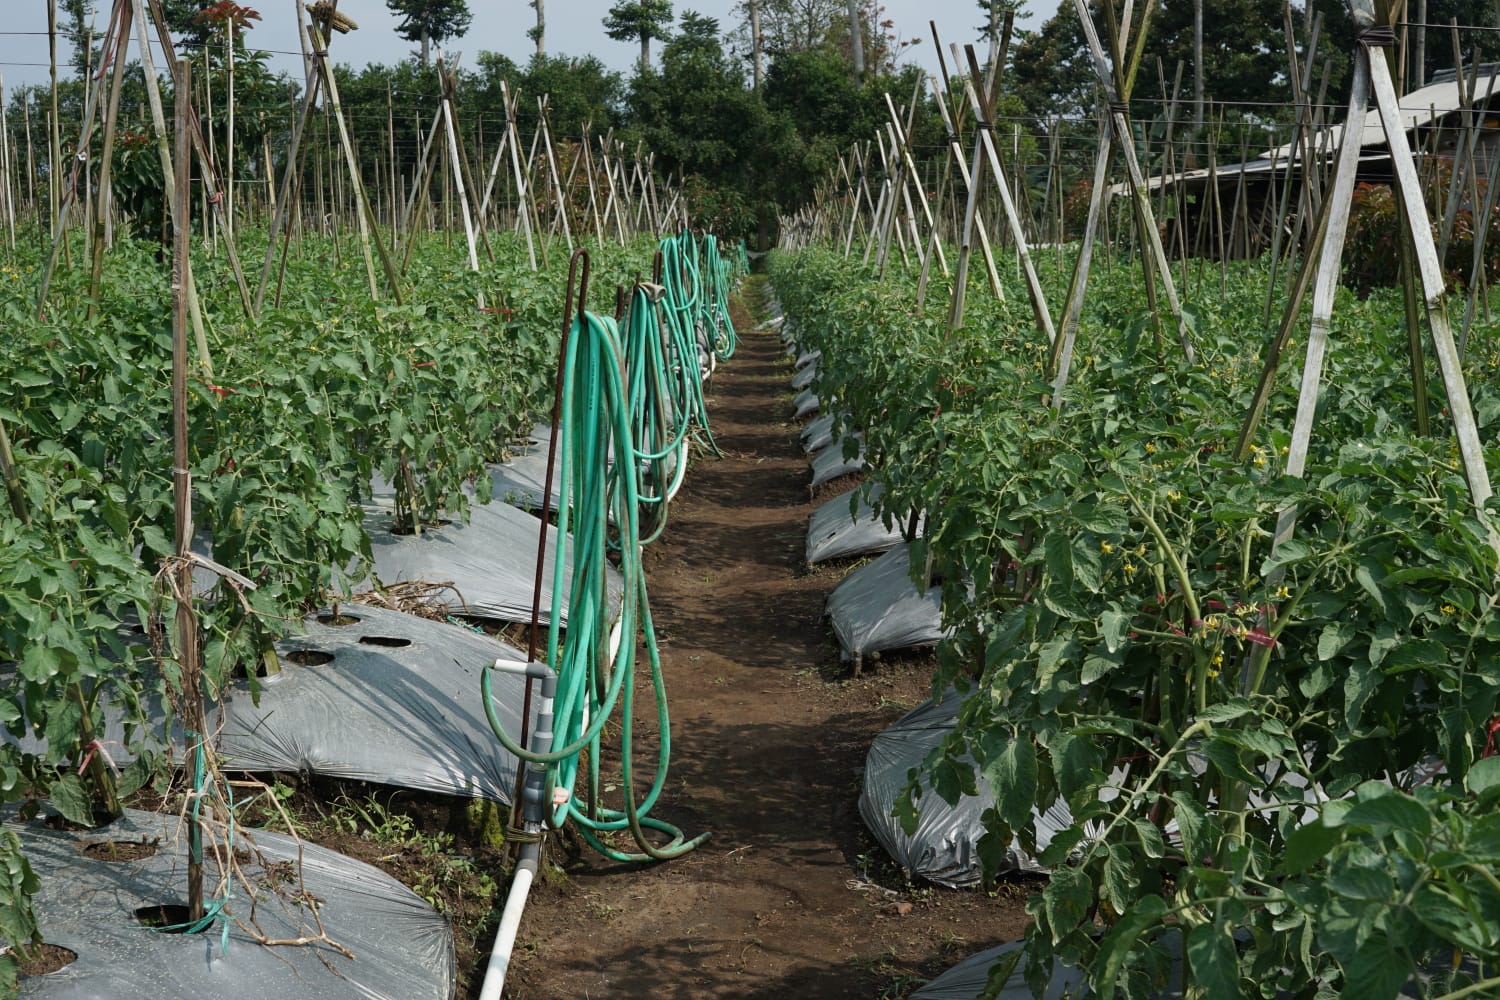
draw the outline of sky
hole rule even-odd
[[[596,55],[611,68],[629,74],[639,50],[638,43],[613,41],[604,34],[602,22],[612,0],[546,0],[548,54]],[[904,58],[936,73],[937,66],[928,21],[934,20],[944,43],[976,43],[981,15],[975,0],[885,0],[886,16],[894,21],[897,38],[923,38],[923,45],[908,50]],[[0,0],[0,69],[7,87],[46,82],[48,75],[47,0]],[[534,24],[534,13],[526,0],[468,0],[473,19],[465,38],[448,42],[447,49],[461,53],[460,66],[474,66],[473,56],[482,50],[497,51],[523,64],[535,50],[525,31]],[[409,56],[414,46],[395,35],[396,18],[387,11],[385,0],[340,0],[338,9],[358,22],[360,29],[331,43],[330,52],[335,62],[361,66],[371,62],[391,64]],[[261,13],[262,20],[246,38],[249,46],[272,52],[272,69],[302,77],[294,5],[301,0],[240,0]],[[691,9],[719,20],[724,31],[733,25],[735,0],[674,0],[676,12]],[[1032,15],[1019,21],[1020,26],[1035,28],[1056,8],[1055,0],[1027,0],[1024,7]],[[97,0],[99,29],[104,26],[112,0]],[[66,63],[66,41],[59,39],[59,59]]]

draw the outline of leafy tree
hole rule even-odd
[[[1014,14],[1017,21],[1029,16],[1023,8],[1022,0],[977,0],[977,5],[984,17],[984,22],[977,27],[985,41],[987,61],[991,52],[1000,45],[1000,35],[1006,14]]]
[[[213,0],[159,0],[169,30],[177,39],[179,49],[185,54],[199,52],[212,31],[208,24],[199,20],[199,16],[212,4]]]
[[[532,58],[521,81],[521,92],[533,96],[549,95],[549,126],[554,137],[577,137],[582,135],[586,123],[598,130],[618,124],[625,95],[625,84],[621,74],[611,71],[596,56],[572,57],[560,56]]]
[[[1449,25],[1454,19],[1461,27],[1461,46],[1467,66],[1470,61],[1492,61],[1500,57],[1500,34],[1492,30],[1462,31],[1463,26],[1490,28],[1500,25],[1500,13],[1492,0],[1427,0],[1426,24]],[[1446,29],[1429,29],[1426,33],[1424,79],[1430,80],[1434,72],[1454,66],[1450,31]],[[1418,85],[1414,79],[1409,86]]]
[[[844,0],[758,0],[765,54],[772,56],[804,52],[824,45],[828,42],[831,29],[838,19],[846,17]],[[735,52],[750,55],[753,45],[749,22],[750,13],[748,0],[741,0],[733,10],[740,19],[730,39]]]
[[[1209,84],[1208,98],[1243,106],[1241,112],[1263,118],[1282,116],[1290,96],[1282,18],[1283,0],[1218,0],[1205,24],[1204,45],[1205,76]],[[1037,31],[1020,31],[1011,53],[1014,83],[1030,113],[1038,115],[1087,115],[1093,108],[1096,81],[1073,0],[1061,0],[1056,13]],[[1193,76],[1193,0],[1156,0],[1143,65],[1151,68],[1159,57],[1169,77],[1180,59],[1187,79]],[[1154,85],[1137,85],[1135,98],[1154,100],[1159,98]],[[1098,0],[1089,4],[1102,31],[1106,28]],[[1146,118],[1157,110],[1154,105],[1143,113]],[[1294,5],[1294,16],[1300,20],[1300,5]]]
[[[399,36],[408,41],[420,43],[420,57],[423,67],[430,64],[430,48],[433,43],[440,44],[447,39],[461,37],[467,32],[472,19],[466,0],[386,0],[387,9],[402,18],[396,29]]]
[[[1061,0],[1057,12],[1045,21],[1039,30],[1021,32],[1012,46],[1010,80],[1029,113],[1039,117],[1086,115],[1092,111],[1096,86],[1095,72],[1086,48],[1086,42],[1072,0]],[[1090,5],[1097,11],[1099,5],[1095,3]]]
[[[71,65],[81,78],[86,72],[89,62],[89,23],[96,10],[96,0],[61,0],[58,7],[61,18],[61,32],[72,46]]]
[[[749,190],[756,177],[778,153],[763,142],[767,121],[766,107],[745,84],[743,70],[722,49],[716,20],[688,11],[681,19],[679,33],[663,48],[661,73],[639,73],[632,81],[628,101],[633,130],[656,154],[662,173],[699,177],[700,204],[731,205],[735,200],[727,192]]]
[[[619,41],[638,39],[641,47],[640,58],[640,71],[645,72],[650,66],[650,43],[653,38],[663,38],[672,22],[672,6],[670,0],[621,0],[611,7],[604,21],[606,32],[610,38]]]

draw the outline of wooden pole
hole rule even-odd
[[[9,249],[14,251],[16,246],[15,225],[15,207],[12,183],[13,175],[10,139],[3,73],[0,73],[0,197],[3,197]]]
[[[173,165],[172,144],[167,128],[163,104],[147,31],[148,18],[143,0],[133,0],[135,25],[140,58],[162,171],[169,215],[176,218],[176,187],[167,180],[175,176]],[[205,377],[212,379],[212,368],[203,321],[194,283],[190,259],[185,264],[188,314],[193,330],[199,366]],[[164,50],[171,54],[172,49],[168,47]],[[159,17],[159,11],[152,9]]]
[[[118,50],[115,54],[102,145],[99,178],[99,205],[95,215],[95,227],[93,238],[90,290],[90,299],[86,316],[90,321],[95,317],[101,290],[104,253],[106,246],[106,222],[112,199],[112,164],[120,101],[127,60],[125,56],[130,34],[132,10],[128,4],[119,3],[116,10],[121,23],[116,43]],[[105,59],[110,57],[106,48]]]
[[[400,281],[392,261],[382,241],[371,239],[378,225],[364,187],[356,153],[351,142],[340,104],[337,83],[328,59],[327,46],[315,21],[307,25],[311,45],[328,94],[332,115],[346,163],[350,188],[355,200],[361,243],[373,296],[378,297],[374,265],[371,254],[372,247],[380,259],[392,298],[399,304],[402,300]]]
[[[178,659],[187,767],[190,773],[202,771],[201,757],[208,752],[198,645],[198,627],[193,605],[192,545],[192,498],[187,431],[188,308],[189,241],[191,220],[189,120],[191,104],[191,62],[183,59],[177,62],[175,174],[170,175],[175,190],[173,216],[173,327],[172,382],[173,416],[173,480],[175,544],[176,650]],[[204,917],[202,827],[194,811],[189,827],[188,888],[188,921],[195,924]]]

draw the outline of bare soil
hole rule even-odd
[[[77,953],[68,948],[49,943],[31,946],[28,958],[18,958],[21,977],[46,975],[61,970],[74,962],[77,958]]]
[[[667,534],[648,555],[649,584],[673,714],[672,773],[657,814],[693,833],[711,829],[712,840],[681,860],[645,867],[615,864],[591,853],[555,853],[526,910],[507,987],[511,1000],[579,1000],[584,997],[894,999],[974,951],[1021,935],[1028,882],[1005,885],[996,893],[950,891],[908,883],[865,830],[856,809],[864,756],[874,736],[929,693],[931,657],[899,657],[876,664],[856,681],[840,663],[823,615],[824,600],[837,578],[802,566],[809,501],[808,469],[791,416],[790,364],[776,335],[743,333],[737,355],[713,378],[708,401],[721,458],[700,456],[673,507]],[[742,332],[753,325],[741,310],[734,319]]]

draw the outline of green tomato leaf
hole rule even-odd
[[[1422,837],[1428,836],[1432,828],[1431,817],[1426,808],[1415,800],[1393,789],[1388,793],[1358,802],[1345,814],[1344,823],[1351,825],[1367,825],[1377,837],[1384,837],[1394,830],[1408,831]]]
[[[1344,964],[1344,983],[1343,996],[1365,1000],[1394,1000],[1412,972],[1402,954],[1384,934],[1375,934],[1360,945],[1351,960]]]
[[[1103,876],[1103,897],[1116,912],[1122,914],[1128,912],[1134,901],[1140,882],[1134,853],[1125,844],[1108,844]]]
[[[1325,826],[1320,823],[1315,822],[1300,825],[1288,836],[1286,850],[1282,858],[1282,870],[1290,875],[1296,875],[1309,870],[1324,861],[1332,849],[1343,837],[1343,828]]]
[[[1197,717],[1218,724],[1232,721],[1252,712],[1253,708],[1245,698],[1232,698],[1224,702],[1208,705],[1203,712]]]
[[[63,817],[69,821],[87,827],[93,827],[93,811],[90,798],[79,776],[71,773],[62,776],[50,784],[49,797],[52,804]]]
[[[1142,897],[1115,924],[1101,941],[1095,968],[1094,986],[1100,1000],[1112,1000],[1126,963],[1139,937],[1166,913],[1166,903],[1155,894]]]
[[[1054,871],[1042,893],[1042,902],[1052,934],[1052,943],[1056,944],[1063,937],[1086,920],[1094,899],[1094,883],[1086,872],[1079,868],[1065,867]]]
[[[1357,628],[1353,623],[1345,622],[1335,622],[1325,626],[1319,637],[1317,653],[1319,660],[1329,660],[1342,651],[1357,634]]]
[[[1021,829],[1030,817],[1037,786],[1038,769],[1035,747],[1028,734],[1022,733],[1005,741],[1004,747],[994,756],[987,756],[985,774],[996,797],[996,807],[1001,819],[1013,829]]]
[[[1214,923],[1206,923],[1192,927],[1188,933],[1186,950],[1189,965],[1195,983],[1203,989],[1208,1000],[1237,1000],[1243,995],[1240,987],[1238,958],[1233,938],[1227,927]]]

